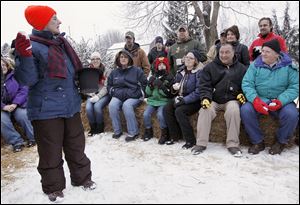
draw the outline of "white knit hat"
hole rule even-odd
[[[101,59],[100,53],[98,52],[93,52],[91,55],[90,59],[91,57],[91,59],[96,58],[100,58]]]

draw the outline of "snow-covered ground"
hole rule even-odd
[[[299,204],[299,147],[295,145],[291,148],[286,150],[280,155],[273,156],[268,154],[268,148],[258,155],[249,155],[246,147],[242,147],[243,153],[243,158],[233,158],[222,144],[210,143],[204,154],[193,156],[190,150],[181,149],[183,142],[170,146],[157,144],[157,138],[144,143],[141,139],[132,142],[126,143],[123,136],[117,140],[111,138],[112,132],[87,138],[86,147],[86,153],[92,163],[93,180],[98,184],[97,190],[85,191],[78,187],[71,187],[69,173],[66,162],[64,165],[67,182],[64,192],[65,196],[63,203],[170,203],[288,203]],[[38,159],[35,146],[27,156],[22,156],[27,165],[21,168],[11,170],[13,180],[1,179],[1,203],[39,203],[51,203],[41,189],[40,176],[36,169]],[[13,154],[22,155],[24,151]]]

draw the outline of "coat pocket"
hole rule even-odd
[[[44,97],[43,99],[41,111],[44,112],[52,112],[56,114],[61,114],[65,113],[68,108],[69,105],[67,103],[67,96],[65,93],[61,92],[48,92]]]

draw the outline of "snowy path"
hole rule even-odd
[[[203,154],[196,156],[192,155],[190,150],[181,150],[183,142],[170,146],[165,145],[161,146],[157,144],[157,138],[144,143],[141,139],[126,144],[123,135],[119,140],[111,139],[111,133],[91,137],[87,138],[86,153],[92,163],[93,180],[98,184],[97,190],[85,192],[80,188],[70,186],[69,172],[65,162],[64,165],[67,182],[64,192],[65,196],[64,203],[195,203],[299,203],[299,147],[295,145],[290,149],[284,151],[281,155],[273,156],[268,154],[268,148],[258,155],[252,156],[247,153],[247,147],[242,147],[244,156],[240,159],[232,157],[222,144],[210,143],[207,149]],[[49,203],[47,196],[42,193],[39,174],[36,169],[38,161],[36,152],[30,152],[29,160],[24,160],[29,164],[20,169],[12,170],[12,176],[16,179],[9,182],[1,178],[1,203]]]

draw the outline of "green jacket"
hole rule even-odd
[[[167,104],[171,97],[172,96],[170,88],[171,85],[173,80],[173,76],[171,74],[167,74],[163,76],[155,76],[156,80],[158,78],[162,80],[164,88],[165,89],[154,87],[152,90],[149,85],[147,85],[146,90],[147,91],[145,91],[148,97],[147,100],[147,104],[154,106],[162,106]]]
[[[249,67],[243,79],[242,84],[242,89],[248,101],[253,102],[256,96],[257,96],[267,103],[272,99],[276,99],[280,100],[283,106],[289,103],[294,101],[299,95],[299,69],[293,65],[290,57],[286,53],[281,53],[281,57],[279,61],[274,68],[271,68],[267,65],[263,63],[261,56],[258,57]]]

